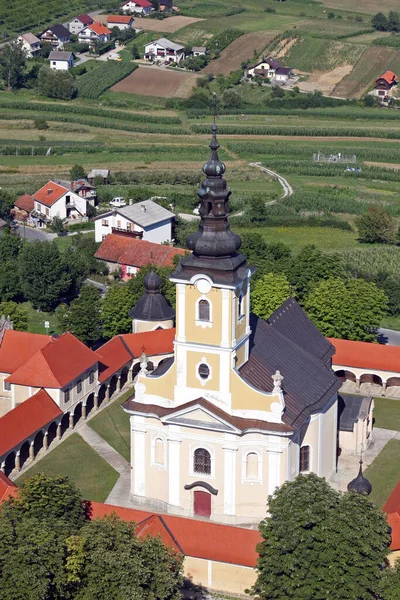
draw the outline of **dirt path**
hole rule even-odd
[[[349,75],[353,68],[353,65],[342,65],[330,71],[313,71],[306,81],[302,81],[297,84],[300,90],[306,92],[311,92],[318,90],[325,94],[331,94],[337,85],[345,76]]]
[[[364,161],[364,165],[365,164],[369,166],[374,166],[386,168],[396,169],[396,170],[400,169],[400,164],[386,163],[377,162],[369,161]]]

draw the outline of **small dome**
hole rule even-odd
[[[149,274],[145,276],[144,281],[144,286],[146,291],[150,293],[156,293],[160,291],[161,287],[161,280],[157,273],[155,273],[153,268]]]
[[[372,490],[372,486],[370,482],[363,476],[362,471],[362,466],[363,462],[360,458],[360,465],[359,472],[356,478],[354,479],[348,484],[347,489],[349,491],[353,491],[360,494],[369,495]]]

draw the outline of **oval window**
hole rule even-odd
[[[200,378],[204,379],[208,379],[210,372],[209,366],[203,363],[199,365],[198,372]]]

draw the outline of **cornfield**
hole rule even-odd
[[[400,248],[395,246],[373,246],[353,250],[345,251],[341,254],[345,268],[351,276],[372,277],[382,273],[386,273],[396,277],[400,277]]]

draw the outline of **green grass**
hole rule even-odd
[[[38,473],[44,473],[50,475],[59,475],[68,476],[72,482],[80,489],[85,499],[100,502],[104,502],[119,478],[119,474],[83,440],[79,434],[75,433],[41,459],[25,473],[17,479],[16,483],[20,484],[27,478]]]
[[[398,316],[391,316],[385,317],[382,321],[380,326],[384,328],[392,329],[396,330],[400,330],[400,315]]]
[[[328,70],[344,64],[355,64],[363,52],[365,47],[359,44],[353,44],[319,38],[304,37],[297,42],[285,58],[285,63],[300,70],[309,72],[315,69]]]
[[[390,440],[385,446],[380,454],[374,460],[370,466],[365,470],[364,475],[372,483],[372,491],[370,498],[378,507],[382,508],[400,479],[400,440]]]
[[[385,398],[375,398],[374,419],[374,426],[376,427],[400,431],[400,400],[393,400]]]
[[[339,251],[360,246],[356,239],[356,233],[345,231],[338,229],[310,227],[271,227],[241,228],[236,226],[234,219],[231,219],[231,229],[235,232],[242,236],[245,233],[257,233],[261,234],[267,243],[271,243],[282,242],[288,245],[292,250],[296,252],[306,245],[313,244],[322,250],[329,251]]]
[[[58,237],[58,235],[55,239],[57,245],[59,249],[60,250],[64,250],[72,246],[73,236],[66,236]],[[94,239],[95,235],[95,231],[84,232],[86,231],[82,232],[81,231],[82,235],[84,235]]]
[[[121,403],[126,401],[134,393],[131,388],[116,401],[88,422],[88,425],[104,439],[118,452],[128,461],[130,461],[130,432],[129,415],[120,407]]]
[[[57,321],[54,314],[35,310],[32,306],[30,302],[25,302],[20,305],[28,310],[28,331],[32,333],[49,334],[58,332],[58,328]],[[47,330],[45,329],[44,324],[45,321],[49,321],[51,327]]]

